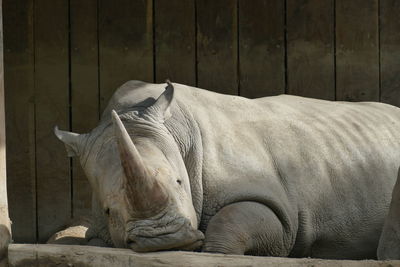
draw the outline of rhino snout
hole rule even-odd
[[[182,226],[176,231],[169,231],[167,226],[162,227],[162,231],[159,232],[158,235],[153,235],[151,236],[138,234],[142,231],[137,231],[137,229],[128,235],[126,242],[128,247],[137,252],[148,252],[164,250],[185,250],[190,251],[195,250],[202,246],[204,238],[204,234],[200,231],[192,227],[187,219]]]

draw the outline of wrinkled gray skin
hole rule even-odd
[[[399,174],[395,186],[393,190],[391,202],[388,215],[386,218],[380,239],[377,253],[378,259],[383,260],[400,259],[400,169]]]
[[[224,95],[179,84],[174,85],[165,90],[166,84],[150,84],[131,80],[120,87],[111,100],[102,117],[100,124],[88,134],[79,135],[57,130],[56,134],[65,143],[70,156],[78,155],[95,194],[93,213],[96,222],[86,235],[92,238],[98,238],[117,247],[129,247],[136,251],[152,251],[170,249],[196,249],[201,245],[204,252],[281,256],[353,259],[375,258],[380,235],[388,209],[400,162],[400,109],[386,104],[335,102],[285,95],[250,100],[242,97]],[[119,114],[111,119],[112,109]]]

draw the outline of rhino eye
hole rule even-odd
[[[104,211],[104,212],[108,217],[110,213],[110,209],[108,208],[107,207]]]
[[[182,184],[182,182],[179,178],[176,182],[180,185]]]

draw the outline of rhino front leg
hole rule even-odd
[[[231,254],[246,254],[272,256],[289,256],[291,244],[285,244],[283,226],[272,210],[266,206],[255,202],[238,202],[227,206],[221,209],[210,221],[207,228],[205,236],[205,242],[203,248],[204,252]]]
[[[386,217],[382,233],[380,237],[377,253],[378,260],[400,259],[400,169],[399,169],[397,181],[395,185],[393,190],[391,204],[390,204],[388,216]]]

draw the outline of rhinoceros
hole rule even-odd
[[[368,102],[355,103],[320,100],[288,95],[282,95],[253,99],[217,93],[176,83],[155,84],[129,80],[116,91],[105,110],[98,126],[89,133],[79,134],[55,129],[55,134],[65,144],[69,156],[78,156],[93,191],[93,222],[86,234],[86,239],[101,240],[110,246],[133,249],[138,252],[166,250],[201,250],[205,252],[254,255],[351,259],[376,258],[378,243],[389,207],[400,164],[400,109],[387,104]]]

